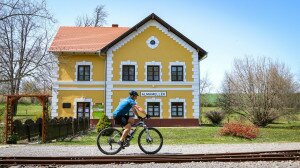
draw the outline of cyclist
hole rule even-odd
[[[129,118],[129,110],[132,109],[135,115],[136,115],[140,118],[137,112],[137,109],[135,108],[141,109],[136,103],[135,101],[139,95],[136,91],[132,90],[129,93],[129,97],[121,101],[118,106],[113,113],[113,117],[115,121],[115,123],[124,127],[124,130],[120,139],[118,142],[118,143],[124,150],[124,141],[131,129],[131,125],[134,124],[134,120],[133,118]],[[141,110],[140,112],[145,114],[146,115],[145,111]]]

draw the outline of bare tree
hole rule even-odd
[[[208,94],[211,90],[213,86],[212,83],[209,78],[208,73],[205,74],[205,75],[201,77],[200,82],[200,92],[201,106],[208,106],[213,104],[210,104],[209,96]]]
[[[17,4],[21,7],[14,10],[21,15],[16,15],[5,19],[0,22],[0,74],[2,78],[1,80],[6,82],[9,86],[9,94],[18,94],[20,91],[20,87],[23,79],[36,79],[45,78],[45,74],[51,72],[51,68],[56,62],[52,56],[47,52],[52,36],[52,34],[49,28],[55,21],[47,9],[46,3],[44,1],[40,2],[24,0],[20,0]],[[30,13],[36,13],[33,15],[27,15],[28,11]]]
[[[286,66],[282,63],[275,62],[266,58],[261,58],[256,60],[252,58],[247,57],[243,59],[235,59],[233,70],[230,72],[225,74],[225,79],[223,85],[223,94],[219,101],[220,105],[224,111],[231,113],[237,113],[247,118],[256,125],[261,126],[265,126],[282,116],[295,114],[296,104],[294,99],[296,95],[297,87],[294,77]]]
[[[212,87],[212,83],[209,78],[208,73],[206,73],[202,78],[201,76],[200,83],[200,94],[207,93],[209,93],[211,91]]]
[[[26,6],[24,6],[24,1],[20,0],[4,0],[0,2],[0,21],[2,21],[11,17],[25,15],[29,15],[36,16],[40,17],[51,18],[51,16],[44,15],[40,13],[40,12],[44,6],[37,5],[33,8],[26,8]],[[34,6],[36,4],[30,4]],[[22,8],[22,13],[21,11]]]
[[[108,14],[107,13],[104,9],[105,6],[103,5],[98,5],[94,10],[92,16],[88,16],[87,14],[80,16],[77,17],[75,24],[76,26],[87,27],[99,27],[103,26],[106,22],[106,19]]]

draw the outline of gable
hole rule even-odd
[[[147,17],[143,20],[133,27],[116,39],[110,43],[106,46],[102,48],[100,52],[103,54],[107,54],[107,52],[108,52],[115,51],[116,50],[125,44],[143,31],[150,26],[154,26],[161,30],[164,33],[177,42],[185,48],[192,52],[197,52],[199,61],[203,57],[208,53],[190,40],[175,29],[157,16],[153,13]]]

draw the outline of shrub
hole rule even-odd
[[[241,138],[253,139],[257,137],[259,133],[259,128],[253,125],[249,125],[241,123],[228,123],[223,126],[220,131],[221,135],[230,136],[243,137]]]
[[[223,120],[225,116],[223,112],[219,111],[210,111],[205,114],[205,115],[209,120],[212,124],[216,125],[220,125],[222,120]]]
[[[107,116],[106,115],[102,115],[97,124],[96,127],[97,132],[101,132],[102,130],[106,128],[111,127],[111,122]]]

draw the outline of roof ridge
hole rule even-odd
[[[132,28],[130,27],[119,27],[121,26],[115,27],[110,27],[106,26],[96,27],[90,26],[86,27],[78,26],[59,26],[59,28],[96,28],[94,29],[101,28]]]

